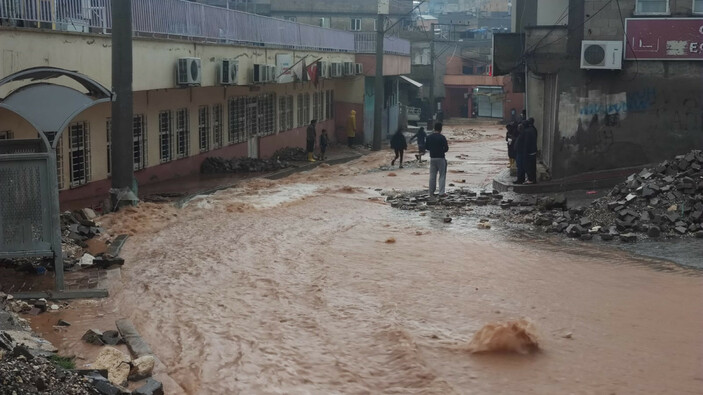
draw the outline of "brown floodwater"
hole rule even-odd
[[[440,217],[400,211],[385,205],[377,189],[419,189],[426,186],[427,166],[385,171],[370,171],[391,160],[391,153],[375,153],[347,164],[322,167],[278,181],[255,180],[241,186],[192,200],[182,209],[150,203],[103,219],[105,227],[133,234],[123,250],[126,266],[112,274],[110,299],[75,303],[57,315],[41,315],[32,323],[66,353],[92,361],[99,348],[81,344],[80,337],[87,328],[112,329],[115,318],[131,318],[160,360],[157,377],[164,381],[168,394],[377,394],[565,394],[703,393],[703,280],[693,272],[654,270],[646,261],[622,251],[585,245],[557,244],[503,237],[498,229],[467,232],[460,223],[444,224]],[[493,175],[506,166],[500,128],[482,126],[484,137],[465,132],[451,145],[449,182],[459,178],[474,186],[488,186]],[[528,354],[471,354],[468,343],[485,324],[526,318],[535,329],[541,351]],[[57,333],[50,327],[59,316],[73,323],[69,329]]]

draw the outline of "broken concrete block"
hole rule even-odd
[[[132,361],[132,366],[129,377],[130,380],[135,381],[141,380],[146,378],[151,377],[155,364],[155,359],[152,355],[148,355],[139,358]]]
[[[139,388],[132,392],[133,395],[164,395],[164,392],[162,383],[151,378],[147,380],[145,385]]]
[[[615,236],[609,233],[601,233],[600,236],[602,241],[611,241],[613,240]]]
[[[81,339],[90,344],[98,345],[101,346],[105,344],[102,339],[103,334],[101,331],[94,329],[90,329],[83,335]]]
[[[637,240],[637,235],[633,233],[628,233],[620,235],[620,239],[622,242],[629,243],[636,242]]]
[[[653,238],[658,238],[661,234],[661,229],[657,226],[650,226],[647,231],[648,237]]]
[[[81,258],[78,263],[79,266],[85,267],[92,266],[94,262],[95,257],[87,253],[81,257]]]
[[[102,334],[101,339],[104,344],[111,345],[113,346],[119,344],[122,340],[122,339],[118,331],[114,330],[108,330],[110,331],[106,331]]]
[[[111,383],[122,386],[126,384],[127,382],[131,367],[130,366],[130,357],[115,348],[109,347],[105,347],[101,351],[96,360],[91,366],[95,369],[104,369],[108,371],[108,378]]]

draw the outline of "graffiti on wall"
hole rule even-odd
[[[578,97],[569,92],[562,93],[560,97],[559,118],[559,131],[561,139],[558,145],[560,150],[575,149],[580,152],[593,154],[606,153],[618,142],[641,141],[641,136],[651,133],[660,138],[664,133],[685,133],[703,129],[703,111],[700,100],[690,95],[683,95],[673,89],[667,94],[658,93],[655,87],[646,87],[636,90],[614,93],[602,93],[596,90],[589,91],[587,97]]]

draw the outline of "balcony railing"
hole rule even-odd
[[[235,43],[301,49],[343,52],[355,52],[355,38],[353,33],[291,22],[247,13],[180,0],[132,0],[133,29],[136,36],[157,36],[174,37],[224,43]],[[100,33],[109,33],[112,24],[111,9],[111,0],[56,0],[48,2],[36,0],[0,0],[0,24],[5,25],[48,28],[60,30]]]
[[[355,51],[358,53],[367,54],[376,52],[376,32],[360,32],[355,34]],[[410,55],[410,42],[406,40],[395,37],[384,37],[384,53],[403,55],[407,56]]]

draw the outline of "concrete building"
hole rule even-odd
[[[703,146],[703,53],[701,49],[703,18],[703,2],[692,0],[553,0],[547,1],[515,0],[513,10],[514,28],[519,34],[495,44],[494,54],[497,74],[514,74],[525,72],[528,117],[534,117],[539,131],[541,159],[556,179],[578,174],[654,163]]]
[[[269,157],[279,148],[304,145],[306,127],[311,119],[318,119],[318,129],[327,128],[333,139],[344,138],[347,116],[351,110],[357,111],[360,141],[370,140],[368,102],[367,77],[375,72],[375,57],[355,50],[362,45],[352,33],[309,26],[177,0],[161,0],[180,12],[168,16],[138,8],[142,3],[135,1],[133,53],[134,57],[134,99],[133,152],[135,175],[141,185],[198,173],[202,162],[208,156],[237,157]],[[56,27],[51,29],[17,27],[18,23],[0,28],[0,49],[3,55],[0,65],[0,78],[24,69],[45,65],[79,71],[106,86],[111,86],[111,38],[96,28],[102,22],[82,12],[72,16],[89,27],[90,32],[60,31],[63,21],[26,13],[20,16],[23,22],[40,21]],[[110,104],[102,104],[80,113],[64,133],[58,149],[58,169],[61,201],[107,197],[110,186]],[[0,138],[33,139],[37,132],[25,120],[11,112],[0,109]],[[385,74],[389,80],[410,72],[409,43],[395,39],[395,52],[385,57]],[[320,67],[325,61],[326,71],[317,81],[297,78],[283,72],[300,61]],[[385,113],[387,127],[398,123],[392,100],[395,91],[388,89],[390,98]],[[236,73],[230,69],[231,82],[222,82],[223,59],[237,64]],[[1,99],[20,86],[10,85],[0,89]],[[177,82],[180,74],[194,80]],[[188,69],[179,69],[180,62],[187,62]],[[363,64],[363,72],[357,73],[356,64]],[[10,15],[0,14],[0,20],[9,20]],[[339,64],[340,72],[329,73]]]

